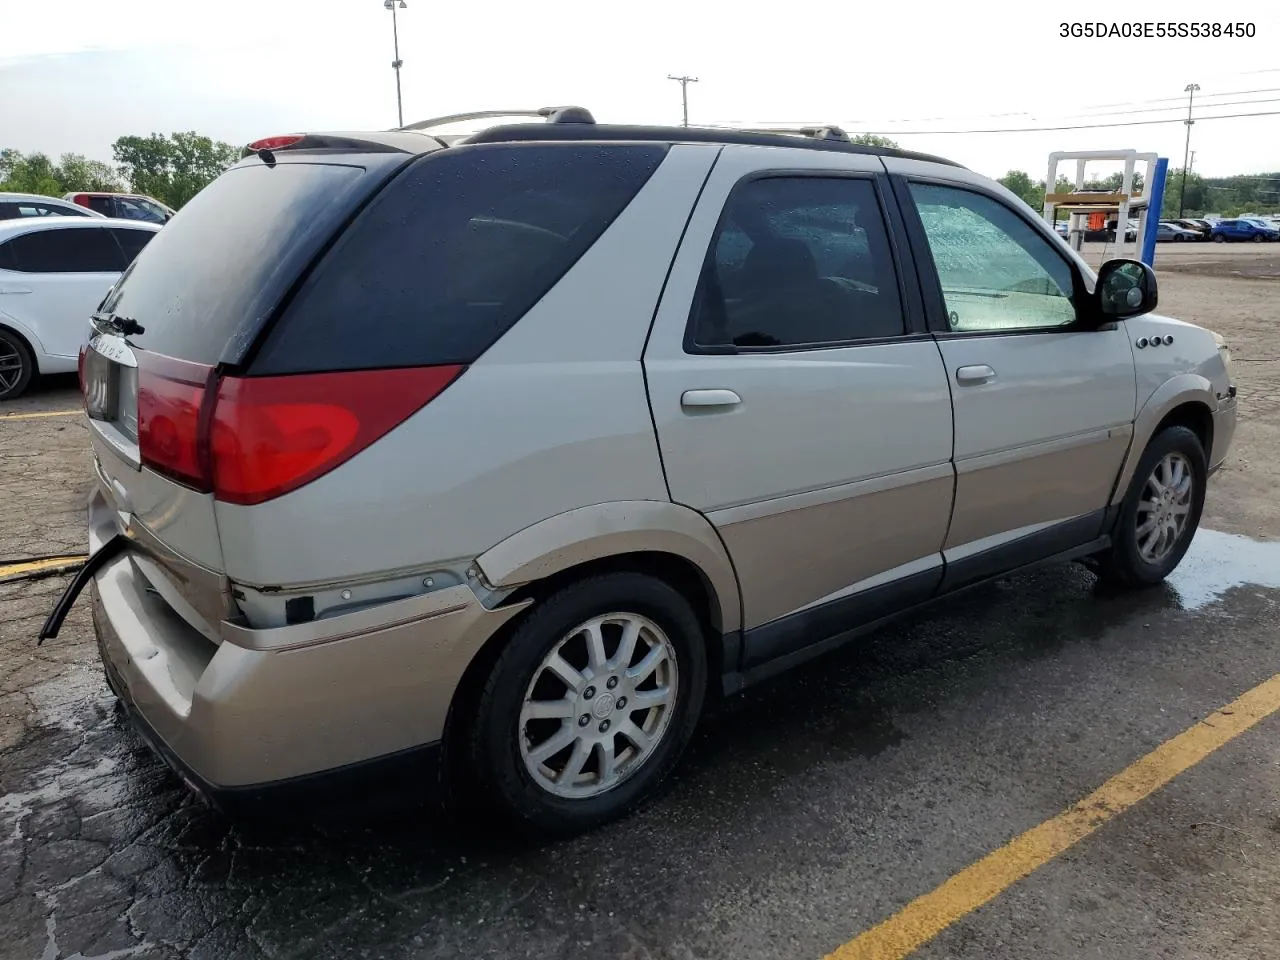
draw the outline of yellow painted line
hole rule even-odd
[[[74,409],[76,410],[53,411],[48,411],[18,414],[8,414],[0,415],[0,421],[17,420],[26,420],[77,415],[83,413],[83,409]]]
[[[1280,674],[1275,675],[1194,726],[1156,748],[1062,813],[1030,830],[955,875],[880,924],[868,930],[829,954],[826,960],[898,960],[909,955],[958,920],[987,903],[1016,882],[1038,869],[1280,708]]]
[[[63,557],[57,557],[0,566],[0,579],[43,571],[80,565],[88,558],[84,555],[70,555]]]

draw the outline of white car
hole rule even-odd
[[[0,192],[0,220],[20,219],[49,216],[64,216],[102,218],[102,214],[69,201],[36,194]]]
[[[80,347],[88,341],[92,314],[123,271],[159,229],[157,225],[92,216],[36,216],[0,221],[0,402],[21,396],[36,375],[76,371]]]

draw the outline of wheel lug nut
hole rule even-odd
[[[578,722],[579,726],[583,727],[587,726],[590,722],[590,717],[587,713],[580,716]]]
[[[610,727],[610,721],[606,719],[602,721],[599,727],[599,732],[604,733],[608,731]]]
[[[596,691],[593,686],[588,686],[585,690],[583,695],[586,699],[590,699],[595,697]]]
[[[627,703],[627,699],[625,697],[621,697],[617,700],[616,705],[617,709],[621,710],[625,708]]]
[[[610,677],[608,680],[606,685],[608,689],[613,689],[617,687],[618,683],[617,677]]]

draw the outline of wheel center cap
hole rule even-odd
[[[592,707],[592,713],[598,719],[604,719],[610,716],[613,712],[616,699],[614,694],[606,691],[596,698]]]

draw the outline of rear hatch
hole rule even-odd
[[[378,478],[347,472],[348,482],[329,474],[424,408],[556,285],[638,193],[668,153],[665,143],[489,143],[443,147],[419,134],[401,134],[381,152],[351,153],[351,138],[327,138],[320,147],[285,145],[246,159],[202,192],[157,235],[102,303],[81,369],[97,465],[111,527],[129,532],[139,547],[130,553],[156,591],[197,629],[216,641],[219,620],[243,616],[254,628],[310,620],[347,602],[352,592],[334,586],[361,579],[356,602],[374,602],[422,585],[414,565],[467,556],[472,543],[445,544],[435,556],[423,556],[419,539],[402,536],[405,515],[422,520],[429,503],[375,511],[363,491]],[[333,549],[336,528],[354,521],[370,553]],[[109,527],[94,517],[90,530]]]
[[[344,224],[411,155],[374,146],[369,153],[318,151],[244,159],[194,198],[141,253],[100,305],[89,344],[81,352],[81,380],[102,500],[93,523],[100,539],[106,525],[129,534],[138,546],[131,555],[152,586],[199,631],[216,641],[218,620],[234,613],[217,531],[209,449],[199,441],[215,406],[213,392],[234,392],[235,381],[219,379],[242,368],[255,341],[293,285]],[[225,404],[224,416],[234,415],[234,398]],[[240,486],[262,479],[239,477]],[[434,142],[422,137],[424,150]]]

